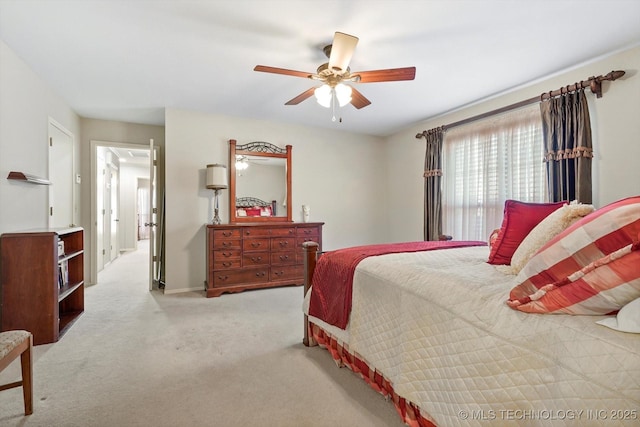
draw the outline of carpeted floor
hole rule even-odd
[[[307,348],[302,345],[302,287],[289,287],[252,291],[207,299],[202,291],[169,296],[157,291],[149,292],[147,282],[148,254],[144,248],[120,257],[99,274],[98,285],[85,288],[85,312],[58,343],[34,347],[34,414],[24,417],[21,388],[0,392],[0,426],[296,426],[403,426],[393,406],[349,370],[337,368],[327,352],[319,347]],[[19,379],[19,362],[15,362],[0,374],[0,384]]]

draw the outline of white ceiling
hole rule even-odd
[[[508,91],[582,63],[640,43],[640,0],[389,0],[269,0],[199,1],[103,0],[0,0],[0,38],[83,117],[162,125],[166,107],[338,129],[374,135],[387,135],[398,129],[492,95]],[[284,106],[285,102],[314,85],[310,79],[254,72],[255,64],[312,72],[326,60],[321,48],[330,43],[336,30],[360,37],[351,65],[351,71],[417,66],[415,81],[360,84],[356,88],[373,103],[358,111],[349,104],[338,112],[343,122],[331,122],[331,112],[321,107],[311,98],[296,106]]]

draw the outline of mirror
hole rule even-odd
[[[246,144],[238,145],[236,140],[229,140],[229,171],[230,223],[271,221],[282,222],[292,222],[291,193],[291,145],[287,145],[284,149],[266,142],[251,142]]]

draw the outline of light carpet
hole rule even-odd
[[[337,367],[327,351],[318,347],[307,348],[302,345],[302,287],[286,287],[226,294],[218,298],[204,298],[204,292],[165,295],[158,291],[147,291],[148,252],[144,249],[122,255],[100,273],[98,284],[85,288],[85,312],[57,343],[34,347],[34,414],[23,416],[22,388],[0,392],[0,426],[313,426],[403,426],[393,406],[348,369]],[[19,359],[0,374],[0,383],[18,380],[20,367]]]

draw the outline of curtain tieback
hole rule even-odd
[[[423,173],[423,177],[427,178],[428,177],[438,176],[442,176],[442,170],[440,169],[436,169],[432,170],[427,170]]]

